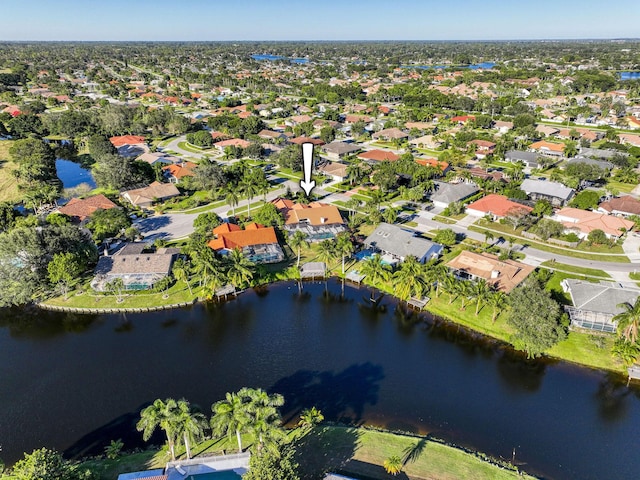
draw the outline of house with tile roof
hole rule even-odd
[[[146,187],[125,191],[121,193],[121,196],[135,206],[142,207],[151,207],[154,202],[163,201],[181,194],[174,184],[170,183],[161,183],[156,181]]]
[[[149,149],[146,143],[145,137],[136,135],[126,135],[122,136],[115,136],[108,139],[117,150],[119,155],[125,157],[137,157],[149,151]]]
[[[530,151],[539,153],[545,155],[559,157],[564,155],[564,149],[565,145],[563,144],[554,143],[541,140],[533,143],[528,147]]]
[[[640,215],[640,201],[630,195],[613,198],[599,204],[598,211],[608,214],[625,216],[636,215]]]
[[[377,149],[361,152],[357,156],[362,159],[369,162],[393,161],[397,161],[400,157],[400,156],[390,151],[383,150]]]
[[[420,165],[437,169],[443,174],[449,171],[450,166],[449,162],[441,161],[435,158],[415,158],[414,161]]]
[[[633,305],[640,295],[640,290],[636,288],[631,288],[618,283],[601,281],[596,283],[575,279],[564,279],[561,283],[562,289],[570,295],[572,305],[563,307],[570,317],[571,325],[582,328],[613,333],[617,331],[617,324],[612,320],[617,314],[625,312],[623,308],[618,305],[625,303]]]
[[[534,271],[534,267],[512,260],[501,261],[498,257],[484,252],[480,254],[464,250],[456,257],[445,265],[452,270],[457,278],[465,280],[472,280],[483,279],[497,290],[508,293],[523,281]]]
[[[297,231],[301,231],[307,235],[307,240],[312,242],[335,238],[340,233],[346,230],[345,223],[337,207],[331,205],[318,202],[313,202],[307,205],[280,198],[271,201],[285,217],[285,223],[283,227],[290,235]]]
[[[435,139],[433,135],[428,134],[409,140],[410,144],[418,148],[422,148],[434,150],[438,149],[442,145],[441,141]]]
[[[82,223],[96,211],[99,210],[107,210],[113,208],[119,208],[116,204],[103,195],[99,194],[94,196],[83,199],[77,198],[72,198],[68,203],[63,206],[58,208],[56,212],[69,216],[75,222]]]
[[[359,151],[362,150],[362,146],[355,143],[351,143],[335,141],[321,147],[322,152],[330,159],[338,160],[344,157]]]
[[[509,200],[506,196],[495,194],[490,194],[466,206],[466,213],[474,216],[481,217],[489,215],[495,220],[515,214],[530,213],[533,209],[525,205]]]
[[[301,145],[305,143],[312,143],[313,145],[320,146],[325,144],[326,143],[322,140],[318,138],[314,138],[303,136],[292,138],[288,141],[291,143]]]
[[[175,163],[163,167],[162,169],[164,178],[170,183],[178,184],[185,177],[194,177],[194,170],[197,165],[196,163],[186,161],[186,162]]]
[[[318,164],[317,171],[337,182],[341,182],[345,180],[348,176],[348,167],[346,164],[337,162],[325,162]]]
[[[254,223],[246,224],[244,231],[240,226],[229,223],[223,223],[213,230],[214,238],[208,242],[208,246],[218,253],[224,255],[228,254],[235,249],[240,249],[245,257],[255,263],[276,263],[284,260],[284,253],[277,239],[274,227],[267,227]]]
[[[635,222],[618,217],[570,207],[566,207],[556,212],[552,219],[558,221],[564,225],[567,233],[572,231],[578,235],[582,239],[586,238],[591,231],[596,230],[602,230],[609,239],[616,239],[620,237],[627,231],[631,230]]]
[[[224,140],[214,143],[213,146],[221,152],[224,152],[225,148],[228,147],[246,148],[250,146],[250,142],[246,140],[237,138],[231,138],[233,139]]]
[[[496,146],[496,143],[484,140],[476,139],[471,141],[466,145],[475,145],[476,149],[475,156],[480,159],[486,158],[487,155],[493,154],[494,150]]]
[[[386,141],[395,140],[400,140],[408,138],[409,136],[408,134],[397,128],[390,128],[384,129],[379,131],[372,134],[372,138]]]

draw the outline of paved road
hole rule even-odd
[[[178,137],[174,138],[170,143],[163,147],[158,147],[158,151],[164,152],[169,151],[175,152],[176,154],[188,157],[199,159],[203,158],[205,155],[209,157],[214,158],[215,156],[210,153],[195,153],[182,149],[177,145],[182,142],[186,142],[186,135]]]

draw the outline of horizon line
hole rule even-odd
[[[320,42],[325,43],[335,42],[340,43],[353,42],[357,43],[374,42],[472,42],[476,43],[487,42],[559,42],[582,41],[640,41],[640,37],[577,37],[575,38],[520,38],[498,39],[287,39],[247,39],[239,40],[235,39],[225,40],[194,40],[172,39],[168,40],[120,39],[121,40],[111,39],[94,40],[84,39],[39,40],[33,39],[0,39],[0,43],[103,43],[107,42],[118,43],[174,43],[178,42],[185,43],[248,43],[252,42],[265,43],[269,42],[282,43]]]

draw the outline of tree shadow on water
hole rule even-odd
[[[301,410],[314,406],[320,409],[327,420],[358,425],[362,422],[362,416],[366,405],[376,405],[378,398],[379,383],[384,377],[382,366],[367,363],[351,365],[341,372],[300,370],[289,376],[278,380],[268,391],[283,394],[286,400],[283,417],[285,423],[296,423]]]

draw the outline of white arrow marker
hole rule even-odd
[[[313,149],[314,145],[308,142],[302,144],[303,156],[303,165],[304,179],[300,181],[300,185],[305,192],[308,197],[310,193],[315,186],[315,181],[311,179],[313,156]]]

